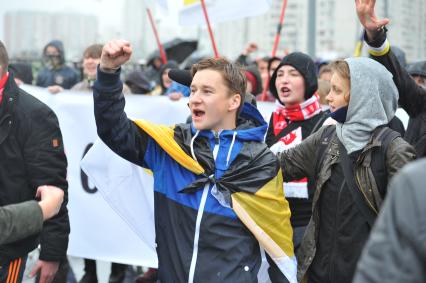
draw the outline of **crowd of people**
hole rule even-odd
[[[65,89],[93,92],[95,121],[99,138],[119,156],[137,165],[151,170],[154,178],[154,208],[158,269],[150,268],[136,282],[257,282],[263,251],[269,265],[268,274],[271,282],[424,282],[426,258],[426,219],[424,205],[426,194],[421,184],[425,163],[426,150],[426,61],[407,65],[386,37],[388,20],[375,16],[375,0],[355,0],[359,23],[365,28],[364,39],[370,57],[344,58],[318,64],[309,56],[301,52],[293,52],[283,57],[265,57],[251,62],[250,54],[259,47],[251,42],[234,62],[223,58],[202,58],[183,68],[173,61],[163,64],[160,57],[151,58],[147,68],[123,74],[122,67],[132,56],[132,45],[124,40],[113,40],[104,45],[96,44],[87,47],[82,56],[83,78],[65,63],[64,46],[56,40],[47,44],[43,51],[44,68],[37,73],[35,84],[58,96]],[[52,110],[19,87],[23,83],[33,83],[32,70],[23,64],[10,64],[5,46],[0,44],[0,282],[21,282],[29,252],[40,245],[40,257],[30,274],[42,283],[66,282],[70,269],[66,256],[69,235],[67,165],[62,136],[56,115]],[[126,96],[122,94],[165,95],[177,103],[183,97],[188,97],[191,116],[186,123],[165,127],[142,120],[129,120],[124,110]],[[84,275],[78,282],[98,283],[95,260],[85,259]],[[128,265],[112,263],[109,283],[123,282]],[[256,107],[257,101],[272,101],[277,106],[266,122]],[[410,116],[406,130],[395,114],[399,106]]]

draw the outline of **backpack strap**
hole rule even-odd
[[[401,136],[402,135],[398,132],[386,126],[385,127],[381,127],[374,132],[375,138],[381,141],[381,148],[385,150],[383,151],[386,153],[388,147],[392,141]],[[377,130],[377,134],[376,132]]]
[[[366,201],[361,191],[356,184],[354,170],[354,163],[350,159],[346,150],[343,144],[339,141],[340,161],[340,165],[343,171],[345,180],[352,197],[360,213],[363,215],[370,227],[373,227],[376,216],[377,216],[373,209],[368,206]]]
[[[386,176],[385,180],[381,184],[382,187],[387,187],[387,177],[386,156],[389,146],[396,138],[401,137],[400,133],[386,126],[385,127],[381,127],[375,130],[373,134],[373,139],[379,140],[381,144],[380,148],[370,153],[370,157],[367,166],[371,167],[372,172],[374,177],[374,180],[376,184],[375,189],[373,188],[372,192],[376,201],[378,208],[380,207],[383,201],[384,195],[379,192],[379,187],[377,183],[380,180],[376,180],[377,176],[374,175],[374,172],[379,169],[381,171],[386,172]],[[372,164],[375,164],[380,167],[373,168]]]

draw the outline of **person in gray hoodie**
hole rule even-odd
[[[337,125],[325,126],[293,148],[279,154],[280,163],[283,171],[284,181],[291,181],[306,175],[316,179],[312,210],[312,216],[307,227],[300,247],[296,255],[298,262],[298,282],[307,276],[308,282],[351,282],[362,249],[368,237],[386,192],[387,184],[391,177],[405,164],[415,158],[414,149],[395,132],[386,126],[394,118],[397,107],[398,92],[390,74],[382,65],[368,58],[350,58],[332,63],[333,74],[331,78],[331,90],[327,97],[330,106],[331,116],[337,121]]]

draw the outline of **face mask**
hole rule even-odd
[[[342,124],[346,121],[347,114],[348,108],[348,106],[346,106],[338,109],[334,112],[330,113],[330,117],[337,121],[338,122]]]
[[[61,66],[61,62],[60,57],[59,55],[46,55],[45,58],[45,65],[50,69],[56,69]]]

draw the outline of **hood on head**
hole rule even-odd
[[[276,99],[279,101],[278,93],[275,84],[277,76],[277,72],[281,67],[285,65],[289,65],[293,67],[300,72],[304,79],[305,83],[305,100],[310,98],[316,91],[318,87],[316,68],[314,61],[307,55],[303,53],[299,52],[293,52],[284,57],[279,65],[274,72],[270,80],[269,89]]]
[[[399,94],[392,78],[392,74],[381,64],[371,59],[359,57],[360,58],[349,58],[344,60],[349,64],[350,74],[350,99],[348,107],[347,119],[345,124],[353,122],[357,123],[361,123],[373,130],[378,126],[386,124],[393,118],[397,109]]]
[[[368,142],[373,131],[378,127],[383,125],[387,125],[394,116],[398,105],[398,91],[393,81],[391,73],[381,64],[371,59],[359,57],[357,58],[349,58],[345,60],[349,66],[350,74],[350,96],[346,119],[344,123],[336,123],[336,132],[339,139],[343,144],[349,154],[362,149]]]
[[[43,56],[45,59],[46,55],[46,50],[48,46],[52,46],[56,48],[59,52],[60,58],[61,65],[62,64],[65,62],[65,58],[64,47],[62,41],[58,40],[52,40],[44,47],[43,52]]]

